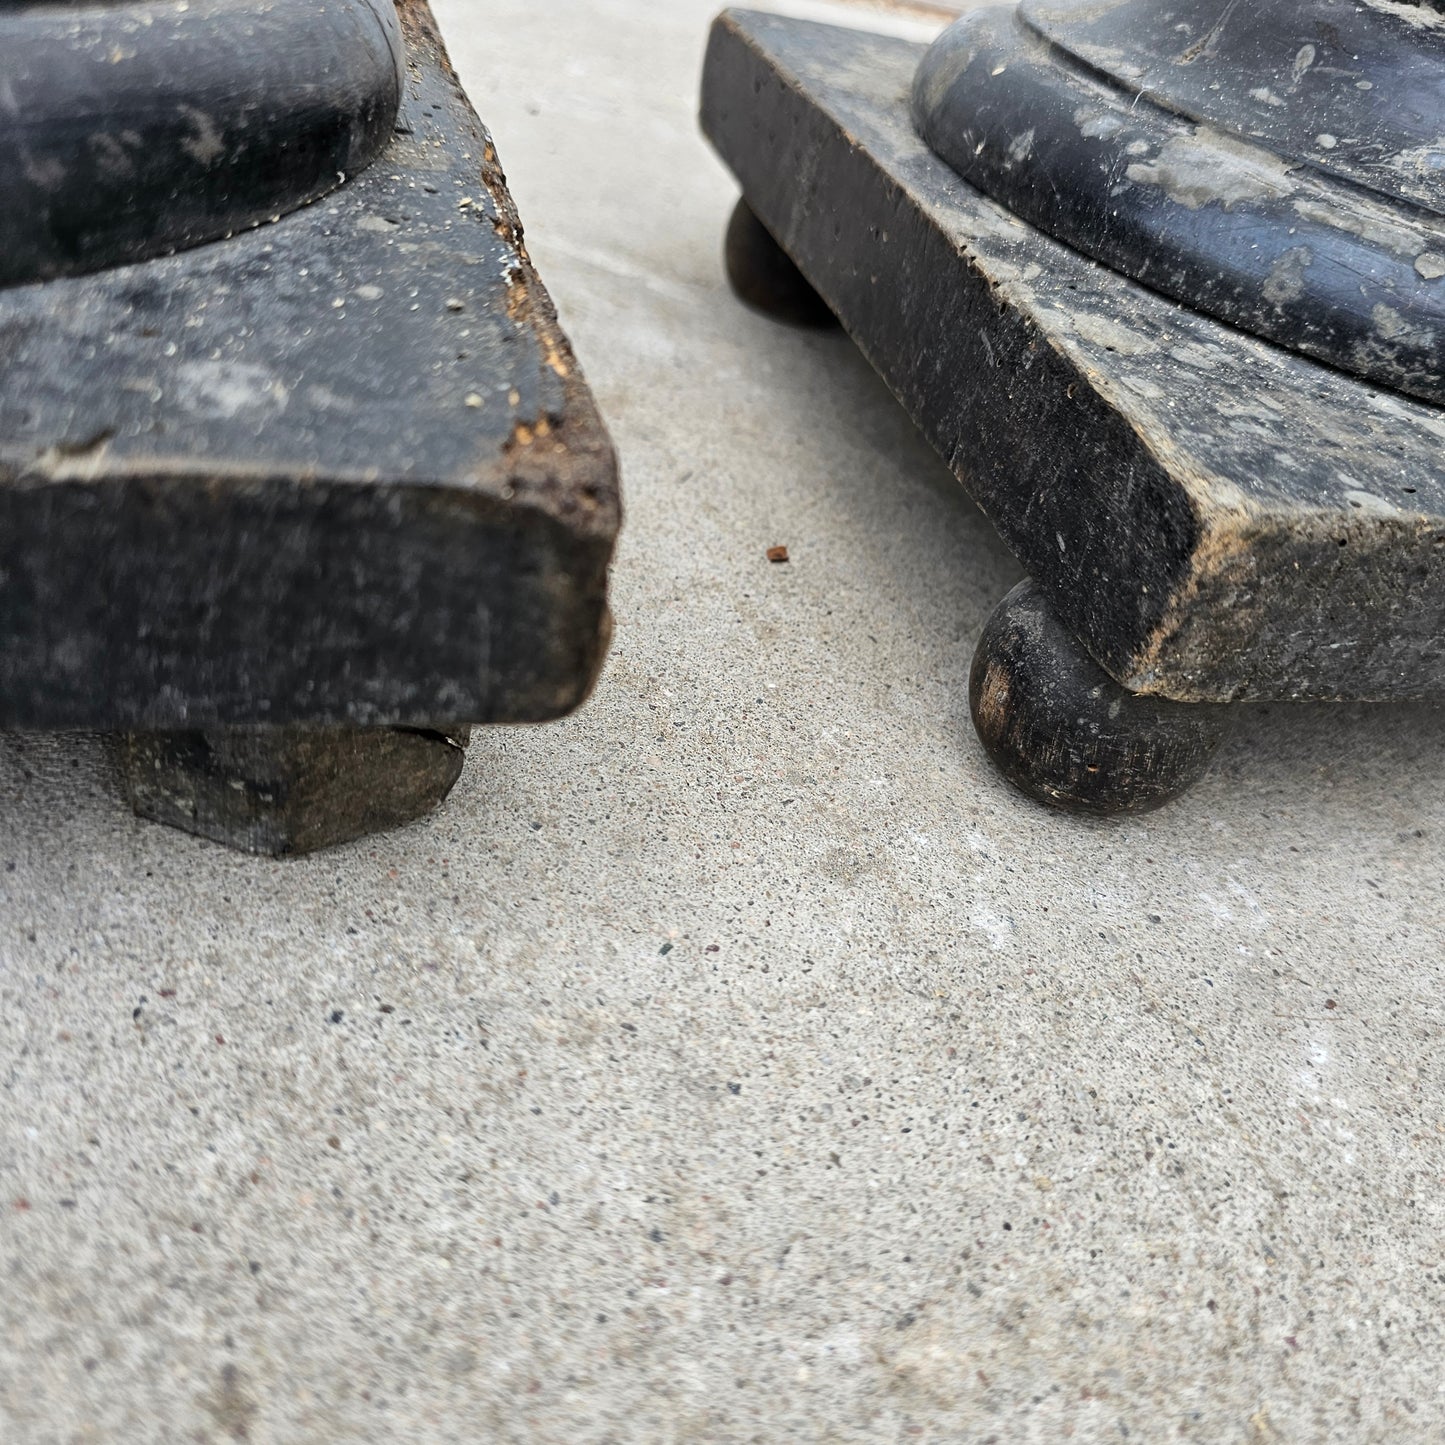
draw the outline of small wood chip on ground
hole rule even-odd
[[[767,559],[772,563],[786,563],[790,561],[788,547],[781,545],[768,547],[766,553]]]

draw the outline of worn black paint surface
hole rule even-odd
[[[1445,104],[1445,9],[1440,0],[1022,0],[1021,21],[1071,58],[1186,119],[1222,124],[1270,150],[1369,191],[1409,199],[1438,216],[1445,216],[1445,168],[1439,160]]]
[[[1435,199],[1445,185],[1445,28],[1408,24],[1385,12],[1357,12],[1352,0],[1267,0],[1249,14],[1222,12],[1214,0],[1052,2],[986,9],[960,19],[931,47],[914,80],[914,114],[923,137],[962,176],[1020,216],[1083,252],[1191,306],[1361,376],[1428,400],[1445,401],[1445,216],[1406,195],[1406,187]],[[1436,138],[1430,147],[1405,148],[1420,133],[1408,90],[1398,99],[1377,38],[1417,34],[1417,51],[1396,47],[1434,78]],[[1358,45],[1375,63],[1316,75],[1317,46],[1301,44],[1310,12],[1352,14]],[[1129,45],[1087,47],[1106,71],[1072,58],[1034,24],[1041,10],[1060,37],[1099,29],[1101,12],[1141,22]],[[1234,43],[1239,67],[1189,91],[1199,120],[1172,109],[1164,82],[1193,72],[1210,48],[1247,34],[1250,44]],[[1355,78],[1365,67],[1380,78],[1364,140],[1348,130],[1362,96]],[[1163,53],[1150,55],[1138,41],[1144,19],[1153,21]],[[1268,136],[1254,122],[1262,106],[1275,120]],[[1388,126],[1397,113],[1417,126]]]
[[[842,321],[1041,586],[1062,623],[1127,688],[1182,699],[1397,697],[1445,694],[1445,412],[1359,381],[1181,307],[1061,245],[982,196],[929,150],[910,123],[910,86],[924,47],[848,30],[735,11],[714,27],[704,76],[703,123],[756,211]]]
[[[599,672],[608,639],[607,572],[620,516],[615,454],[531,263],[489,137],[462,96],[424,3],[404,0],[401,10],[410,60],[397,133],[375,166],[324,200],[234,239],[133,266],[0,290],[0,726],[176,729],[247,723],[412,724],[539,721],[561,715],[584,699]]]
[[[195,0],[190,5],[146,0],[87,0],[83,3],[0,4],[0,286],[156,256],[251,227],[327,193],[371,163],[390,138],[403,84],[403,46],[393,0],[323,0],[278,4],[273,0]]]
[[[1227,730],[1227,710],[1216,706],[1180,703],[1131,693],[1120,687],[1082,649],[1054,615],[1034,583],[1026,580],[1011,591],[991,616],[978,643],[970,675],[970,708],[976,731],[995,765],[1010,782],[1037,801],[1068,811],[1104,816],[1148,812],[1181,795],[1202,776]]]
[[[1187,120],[1128,85],[1072,63],[1026,23],[1027,9],[989,9],[964,17],[933,45],[915,80],[915,117],[926,140],[963,177],[1050,235],[1181,301],[1323,361],[1426,400],[1445,401],[1445,219],[1394,193],[1367,192],[1307,161],[1274,154],[1252,133],[1234,100],[1244,75],[1215,91],[1203,123]],[[1279,101],[1313,137],[1333,123],[1326,93],[1319,87]],[[1293,13],[1293,3],[1275,4],[1271,13]],[[1356,94],[1347,76],[1334,88]],[[1445,45],[1437,69],[1445,82]]]

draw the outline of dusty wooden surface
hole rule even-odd
[[[1132,689],[1187,700],[1421,696],[1445,693],[1445,483],[1440,463],[1445,417],[1439,409],[1353,380],[1184,309],[1067,250],[984,199],[927,150],[909,122],[909,90],[923,47],[857,32],[734,10],[716,25],[706,66],[702,122],[755,210],[788,250],[1042,587],[1059,616],[1115,678]]]
[[[95,274],[0,291],[0,726],[181,728],[264,722],[411,724],[537,721],[562,714],[585,698],[600,668],[609,632],[606,576],[620,517],[613,448],[530,261],[490,138],[461,93],[424,3],[403,0],[408,70],[397,136],[373,167],[323,201],[230,241]]]

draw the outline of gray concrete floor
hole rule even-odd
[[[510,174],[532,247],[620,445],[630,510],[615,574],[617,646],[596,699],[565,725],[480,735],[453,800],[422,825],[299,863],[256,861],[129,818],[95,739],[0,739],[0,1440],[10,1445],[81,1441],[1040,1441],[1361,1442],[1445,1439],[1445,1180],[1442,715],[1421,706],[1251,709],[1209,779],[1172,811],[1110,827],[1057,818],[1018,799],[992,774],[967,725],[964,682],[972,641],[1017,568],[845,339],[779,330],[729,300],[717,253],[733,190],[693,124],[709,0],[443,0],[438,13]]]

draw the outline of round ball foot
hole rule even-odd
[[[307,853],[403,825],[430,811],[446,797],[461,774],[470,728],[456,724],[443,730],[385,727],[251,725],[200,730],[122,734],[119,759],[126,788],[136,814],[245,851],[277,857]]]
[[[1010,782],[1034,799],[1067,811],[1104,815],[1145,812],[1178,797],[1201,777],[1228,727],[1221,708],[1179,703],[1132,694],[1110,678],[1056,619],[1032,581],[1024,581],[1009,594],[990,617],[976,650],[970,676],[970,705],[976,731],[995,765]]]
[[[743,199],[738,202],[729,221],[725,242],[725,262],[728,279],[736,295],[746,304],[776,320],[795,325],[818,328],[837,325],[832,312]]]

